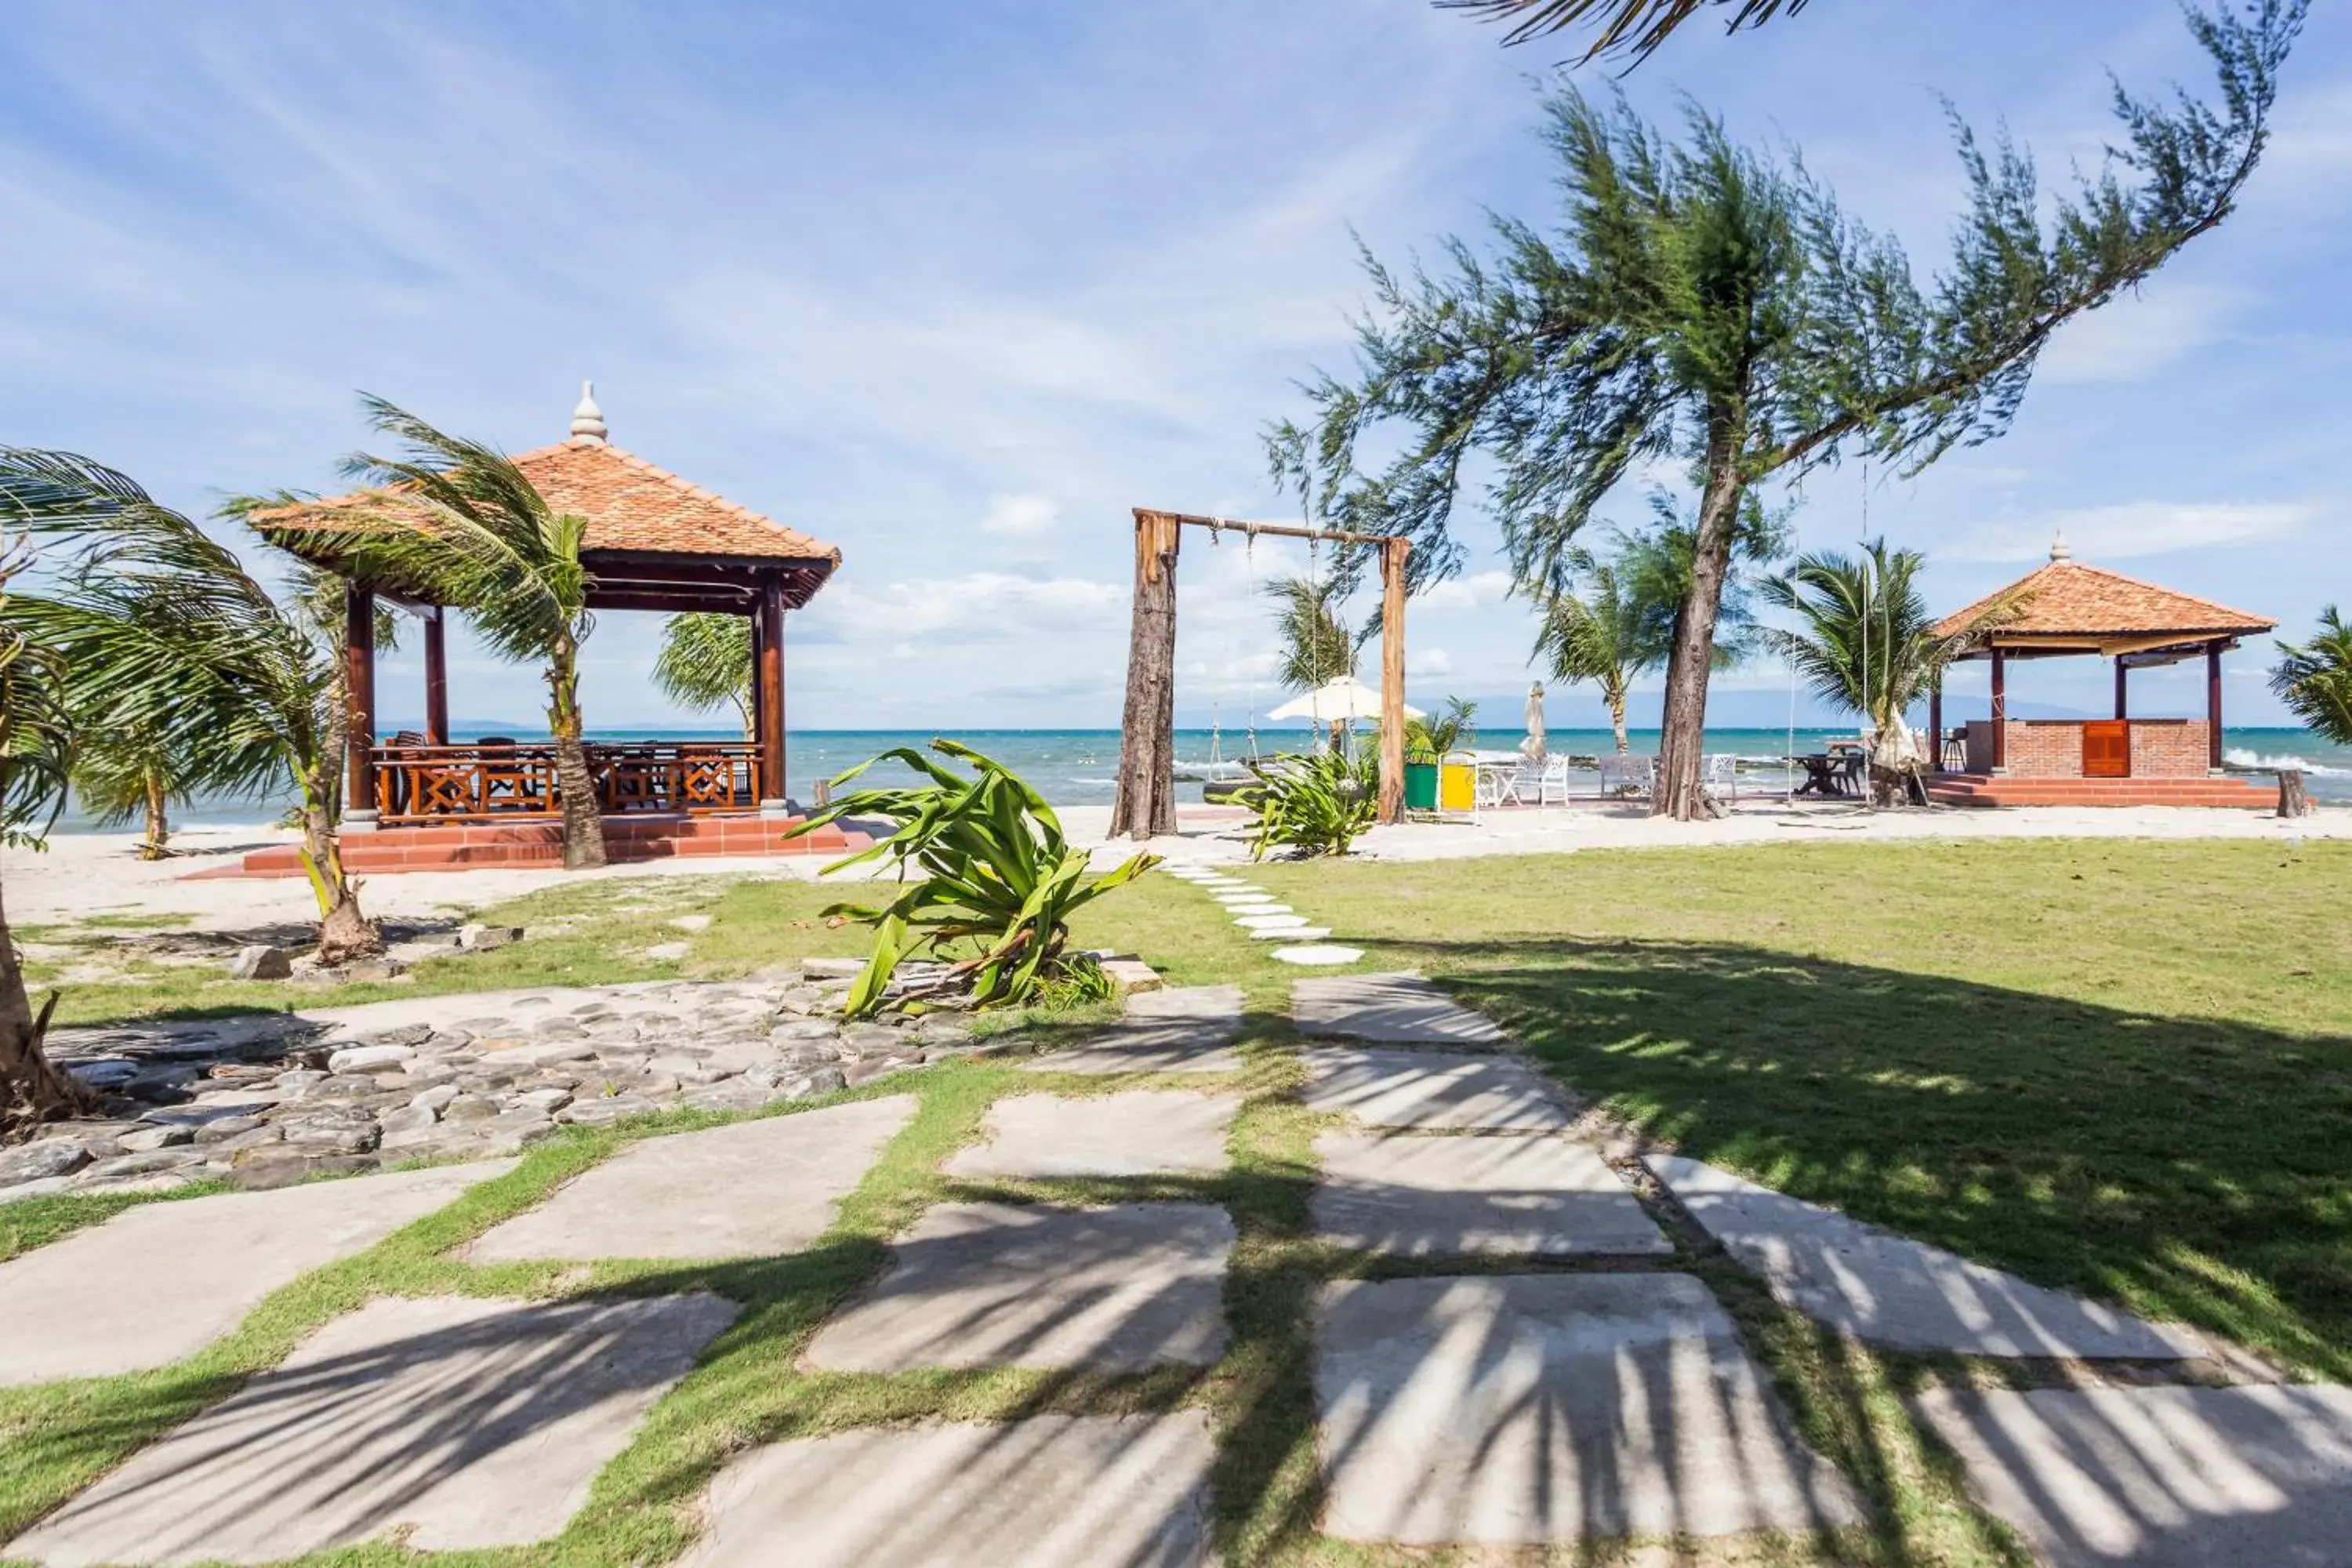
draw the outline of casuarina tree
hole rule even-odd
[[[1412,536],[1415,587],[1457,572],[1466,554],[1454,526],[1466,477],[1475,473],[1522,586],[1550,584],[1592,510],[1639,465],[1687,461],[1699,499],[1694,568],[1669,660],[1655,811],[1687,818],[1710,810],[1700,784],[1702,731],[1719,605],[1745,497],[1759,483],[1859,454],[1916,473],[1955,447],[1998,437],[2014,421],[2040,353],[2058,328],[2145,280],[2184,245],[2224,221],[2263,155],[2279,72],[2303,22],[2307,0],[2255,0],[2188,18],[2217,70],[2216,100],[2114,93],[2120,141],[2103,170],[2046,194],[2024,149],[1958,128],[1958,151],[1969,197],[1947,260],[1924,282],[1899,245],[1851,218],[1796,156],[1738,146],[1719,121],[1693,108],[1679,138],[1565,88],[1545,102],[1565,201],[1555,229],[1497,218],[1490,253],[1449,239],[1444,269],[1396,271],[1366,255],[1376,306],[1360,326],[1354,374],[1320,376],[1307,388],[1314,416],[1267,432],[1276,475],[1297,489],[1311,515],[1352,531]],[[1401,451],[1369,472],[1357,459],[1366,444]]]
[[[1804,8],[1807,0],[1433,0],[1439,9],[1466,11],[1481,20],[1508,23],[1503,42],[1513,45],[1589,26],[1594,37],[1581,59],[1586,62],[1607,56],[1631,54],[1638,65],[1680,27],[1709,9],[1725,18],[1727,32],[1758,27],[1780,15],[1793,15]]]

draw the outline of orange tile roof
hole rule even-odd
[[[584,518],[586,550],[660,552],[696,555],[841,562],[839,549],[732,502],[602,440],[577,438],[514,455],[512,459],[553,510]],[[277,532],[334,532],[334,525],[320,513],[356,503],[358,497],[337,497],[258,514],[255,520]]]
[[[2013,609],[1993,633],[1992,641],[2074,636],[2259,634],[2275,629],[2276,622],[2069,559],[2059,559],[1942,620],[1936,628],[1937,636],[1955,636],[1985,613],[2007,602]]]

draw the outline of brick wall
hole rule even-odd
[[[2133,721],[2130,726],[2132,776],[2145,778],[2206,777],[2210,766],[2209,725],[2204,720]]]
[[[2006,725],[2005,766],[2009,776],[2018,778],[2077,778],[2082,776],[2082,735],[2079,724],[2062,721],[2010,721]]]
[[[2203,778],[2210,769],[2209,730],[2204,720],[2135,720],[2131,721],[2131,776],[2142,778]],[[2007,723],[2005,771],[2012,778],[2069,779],[2082,777],[2082,731],[2078,722],[2013,721]],[[1978,766],[1977,724],[1971,723],[1970,772],[1984,771]],[[1984,725],[1985,738],[1990,742],[1990,724]]]

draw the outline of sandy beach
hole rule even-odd
[[[1422,860],[1610,849],[1658,849],[1858,839],[1967,841],[2026,837],[2285,840],[2352,837],[2352,809],[2331,807],[2294,822],[2253,811],[2172,807],[1871,811],[1851,803],[1790,804],[1775,799],[1743,801],[1720,822],[1685,823],[1652,818],[1636,806],[1578,805],[1486,813],[1480,822],[1412,823],[1374,829],[1359,841],[1357,856],[1366,859]],[[20,924],[68,923],[95,916],[173,917],[188,930],[231,930],[311,920],[310,890],[300,879],[190,878],[257,848],[291,839],[272,828],[228,827],[187,829],[173,841],[182,853],[163,863],[139,860],[133,833],[58,835],[44,851],[0,851],[0,889],[10,920]],[[558,869],[495,868],[372,876],[362,879],[365,908],[381,918],[425,919],[457,916],[535,889],[588,879],[734,875],[812,879],[825,862],[806,856],[654,861],[575,873]],[[1173,859],[1223,864],[1246,859],[1239,813],[1189,807],[1178,836],[1153,841],[1149,847]],[[1132,852],[1133,845],[1107,843],[1108,807],[1076,806],[1060,812],[1072,838],[1112,857]]]

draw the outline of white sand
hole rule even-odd
[[[1726,821],[1685,824],[1652,819],[1639,808],[1587,805],[1487,813],[1479,824],[1410,824],[1373,830],[1359,842],[1358,854],[1371,859],[1417,860],[1581,850],[1885,839],[1969,840],[2028,837],[2285,840],[2352,837],[2352,809],[2332,805],[2294,823],[2249,809],[2040,807],[1872,812],[1850,804],[1744,800]],[[10,921],[24,924],[63,923],[93,914],[176,916],[191,930],[232,930],[315,920],[309,887],[301,878],[186,880],[189,872],[227,863],[250,849],[291,840],[278,829],[188,829],[173,840],[184,855],[158,864],[137,860],[133,834],[58,835],[46,851],[0,850],[0,888]],[[458,915],[536,889],[588,879],[753,874],[813,879],[827,859],[800,856],[655,861],[583,872],[509,868],[362,877],[362,904],[372,914],[397,919]],[[1186,861],[1228,863],[1246,859],[1238,814],[1198,815],[1194,807],[1176,837],[1150,844],[1154,852]],[[1108,807],[1069,807],[1060,814],[1073,838],[1114,859],[1134,851],[1132,844],[1107,845]]]

